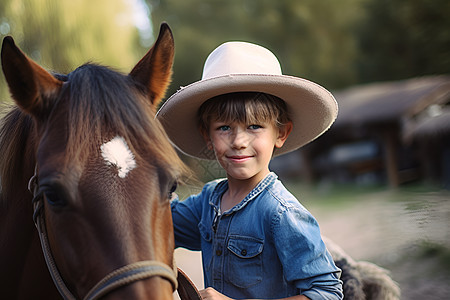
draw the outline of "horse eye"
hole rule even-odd
[[[52,190],[46,190],[48,191],[44,191],[44,196],[47,202],[52,206],[56,206],[60,207],[66,205],[66,201],[65,198],[60,195],[61,194],[57,192]]]
[[[44,182],[40,184],[40,189],[43,193],[44,197],[48,204],[54,207],[61,207],[67,205],[68,201],[68,196],[67,191],[63,185],[58,182]]]
[[[175,181],[170,189],[168,194],[168,198],[171,199],[173,195],[172,194],[176,191],[177,187],[177,181]]]
[[[70,197],[70,193],[67,189],[66,185],[59,180],[56,180],[52,178],[45,178],[40,181],[39,189],[42,193],[46,202],[53,207],[58,207],[60,208],[69,204]]]
[[[176,191],[177,187],[177,182],[175,181],[172,186],[170,190],[170,193],[172,193]]]

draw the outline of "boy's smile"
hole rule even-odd
[[[232,156],[228,156],[228,158],[232,161],[236,162],[237,163],[241,163],[246,161],[253,157],[254,156],[240,155],[234,155]]]

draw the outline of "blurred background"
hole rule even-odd
[[[85,62],[97,62],[127,73],[152,45],[163,21],[168,23],[174,33],[176,49],[173,80],[167,95],[201,78],[203,64],[208,54],[221,43],[231,40],[242,40],[262,45],[274,52],[280,61],[284,74],[302,77],[318,83],[333,92],[339,104],[339,116],[332,128],[316,141],[301,149],[273,160],[271,167],[299,199],[318,219],[324,234],[334,240],[355,258],[369,260],[389,269],[402,288],[403,298],[444,299],[450,292],[450,19],[450,0],[438,0],[218,0],[0,0],[0,37],[11,35],[22,50],[46,69],[66,74]],[[180,154],[203,182],[224,175],[214,163],[192,159]],[[182,253],[179,260],[201,286],[200,261],[191,259],[199,254]],[[0,76],[0,104],[12,104],[3,75]],[[187,184],[178,191],[182,197],[198,191],[200,186]]]

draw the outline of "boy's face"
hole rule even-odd
[[[209,148],[213,150],[219,163],[225,170],[229,179],[245,180],[252,179],[258,182],[264,178],[269,172],[269,163],[272,157],[274,147],[281,147],[285,141],[292,128],[292,124],[290,123],[281,129],[278,128],[272,124],[257,124],[247,125],[236,122],[225,122],[213,120],[210,125],[208,134],[204,134],[205,140]]]

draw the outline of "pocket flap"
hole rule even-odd
[[[262,252],[263,248],[263,242],[262,240],[250,237],[230,237],[227,248],[233,253],[237,256],[241,258],[251,258],[256,256]]]

